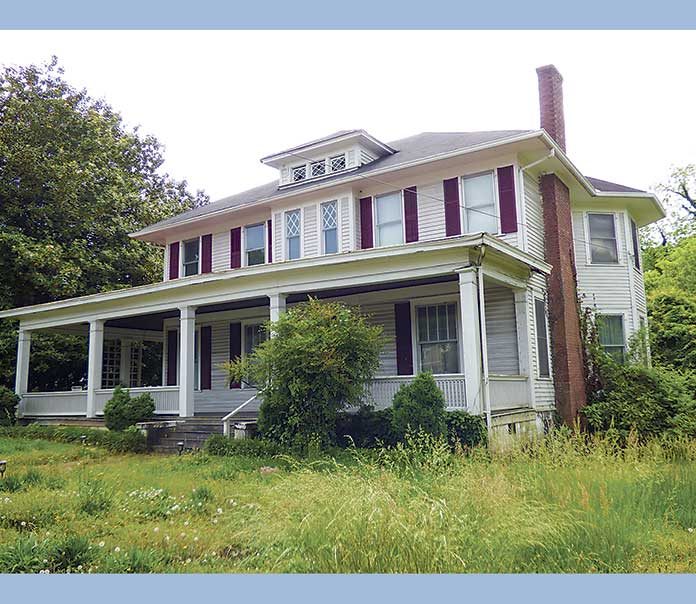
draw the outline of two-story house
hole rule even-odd
[[[577,295],[604,315],[601,342],[614,354],[623,354],[629,337],[647,320],[637,229],[661,218],[665,212],[651,193],[584,176],[566,155],[561,78],[554,66],[538,68],[541,129],[509,131],[423,133],[385,144],[363,130],[344,130],[267,156],[260,161],[277,171],[277,180],[154,224],[131,236],[163,247],[164,275],[159,283],[0,312],[20,321],[16,385],[23,417],[99,417],[116,384],[153,394],[158,415],[228,414],[255,394],[252,387],[227,383],[221,362],[249,353],[266,336],[262,324],[311,296],[358,306],[383,328],[386,339],[379,371],[365,401],[379,407],[389,405],[397,389],[420,371],[432,371],[449,407],[465,409],[511,427],[557,409],[566,421],[572,421],[584,401]],[[89,338],[87,386],[67,392],[33,392],[28,389],[31,334],[39,329],[85,334]]]

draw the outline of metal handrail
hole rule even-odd
[[[259,391],[251,397],[228,414],[222,418],[223,428],[223,433],[225,436],[229,436],[230,430],[230,422],[231,418],[259,396],[263,391]]]

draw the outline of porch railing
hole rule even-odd
[[[400,387],[413,381],[413,376],[387,376],[385,377],[376,377],[369,387],[366,402],[377,408],[384,408],[391,405],[394,396]],[[448,408],[466,409],[466,401],[465,378],[460,374],[453,374],[449,375],[434,375],[435,382],[443,393]]]
[[[140,387],[126,388],[132,397],[138,396],[144,393],[149,393],[155,401],[155,414],[170,415],[176,415],[179,411],[179,391],[178,386],[159,386],[155,387]],[[113,389],[99,389],[96,392],[95,409],[96,415],[103,415],[106,402],[113,396]]]
[[[26,416],[82,416],[86,415],[87,403],[87,392],[83,390],[76,391],[44,392],[26,393],[22,395],[22,413]]]

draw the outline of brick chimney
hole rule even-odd
[[[546,259],[553,267],[548,280],[548,299],[555,395],[558,412],[566,423],[571,424],[576,420],[579,410],[586,402],[582,348],[577,302],[577,289],[570,195],[569,189],[555,173],[546,173],[541,176],[540,185],[543,207]],[[565,131],[562,90],[562,77],[554,65],[537,68],[539,88],[541,125],[565,152]]]

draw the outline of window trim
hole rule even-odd
[[[458,180],[460,205],[460,220],[462,235],[470,234],[469,226],[467,216],[467,208],[464,184],[464,180],[486,175],[490,175],[492,179],[494,212],[496,217],[496,232],[490,235],[501,235],[501,223],[497,171],[497,167],[489,170],[485,170],[460,176]]]
[[[393,190],[378,194],[373,195],[372,211],[373,223],[373,240],[374,248],[390,248],[402,245],[406,245],[405,241],[406,237],[405,230],[405,214],[403,189],[396,191]],[[402,239],[401,243],[396,244],[384,245],[379,244],[378,241],[379,226],[377,220],[377,198],[395,194],[398,192],[400,199],[401,225]]]
[[[537,380],[546,380],[551,381],[553,378],[553,373],[548,315],[548,305],[545,296],[532,295],[533,303],[534,329],[534,336],[535,362],[535,376]],[[536,306],[537,302],[541,302],[544,310],[546,343],[548,364],[548,375],[542,375],[540,370],[539,353],[539,337],[538,339],[539,328],[536,311]]]
[[[326,159],[329,169],[328,174],[334,174],[346,171],[348,168],[348,160],[347,153],[345,150],[344,152],[333,155],[328,156]],[[343,161],[344,165],[342,169],[336,170],[333,169],[333,160],[343,157]]]
[[[250,325],[263,325],[268,321],[268,317],[264,316],[258,316],[254,317],[250,317],[239,321],[241,325],[241,335],[240,339],[241,349],[241,354],[240,358],[243,359],[247,357],[246,346],[246,327]],[[253,390],[258,388],[242,380],[240,383],[240,389],[245,390]]]
[[[290,167],[290,183],[297,183],[309,180],[307,174],[308,170],[307,169],[307,163],[302,164],[298,164]],[[303,178],[295,179],[295,171],[300,169],[304,169],[304,174]]]
[[[464,374],[464,365],[465,353],[462,332],[460,301],[459,295],[445,294],[436,296],[426,296],[415,298],[410,298],[411,338],[413,365],[414,376],[421,372],[422,368],[420,355],[417,318],[417,308],[425,306],[435,306],[443,304],[454,303],[455,308],[457,331],[457,340],[458,362],[459,368],[457,373],[433,374],[436,377],[448,377]]]
[[[304,232],[305,215],[304,206],[282,210],[282,257],[284,261],[301,260],[304,256],[304,241],[305,237]],[[300,244],[300,254],[298,258],[289,258],[287,230],[287,215],[289,213],[298,211],[300,215],[300,232],[299,236]]]
[[[620,247],[618,221],[618,216],[616,212],[604,211],[597,211],[589,210],[584,212],[585,241],[586,257],[586,264],[600,266],[619,266],[623,265],[622,255],[620,251]],[[590,215],[597,215],[610,216],[613,218],[614,230],[614,237],[616,248],[617,262],[597,262],[592,259],[592,240],[590,226]]]
[[[623,342],[621,346],[622,350],[622,360],[625,361],[628,350],[628,340],[626,327],[627,323],[627,317],[625,313],[615,312],[597,312],[597,319],[599,320],[605,317],[619,317],[621,321],[622,338]],[[605,350],[606,346],[599,342],[599,344],[605,352],[609,353]],[[599,326],[597,326],[597,337],[599,341]],[[618,345],[609,345],[610,347],[617,348],[620,346]]]
[[[201,235],[184,240],[180,240],[179,244],[180,248],[179,259],[179,270],[180,278],[186,277],[185,272],[185,264],[184,260],[185,256],[185,244],[197,240],[198,242],[198,261],[197,272],[193,275],[187,275],[190,277],[203,274],[201,273],[202,266],[202,253]]]
[[[313,179],[314,178],[319,178],[331,173],[327,171],[327,163],[328,163],[326,158],[322,158],[322,159],[310,161],[309,166],[309,178]],[[314,165],[323,165],[323,172],[320,174],[314,174]]]
[[[642,272],[642,263],[639,234],[639,228],[637,224],[630,215],[627,215],[629,226],[629,230],[631,234],[633,258],[633,264],[635,269]]]
[[[248,224],[242,227],[241,240],[241,246],[242,260],[241,265],[242,267],[255,266],[261,266],[268,263],[267,236],[267,219],[266,221]],[[262,263],[251,265],[248,264],[247,235],[247,228],[262,226],[263,230],[263,248],[254,248],[254,250],[263,249],[264,253],[264,262]]]
[[[334,255],[341,253],[341,230],[342,228],[340,210],[340,202],[339,198],[337,198],[317,203],[319,251],[321,256]],[[325,249],[322,209],[323,206],[332,203],[336,204],[336,252],[327,253]]]

